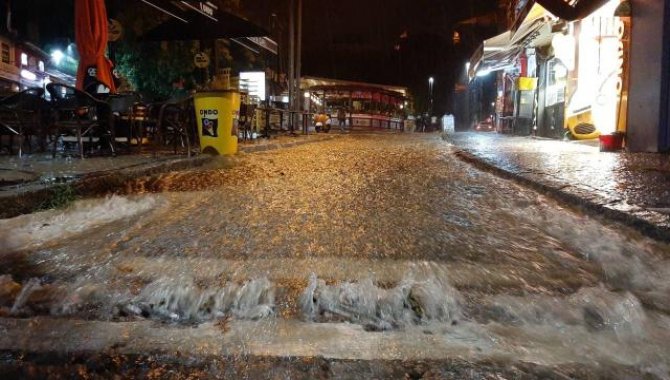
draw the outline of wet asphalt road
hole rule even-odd
[[[560,377],[647,376],[667,379],[670,357],[667,345],[670,304],[668,246],[645,238],[628,229],[575,212],[547,198],[457,161],[450,146],[435,135],[385,134],[358,134],[284,150],[221,159],[205,169],[132,180],[110,198],[84,201],[66,209],[1,221],[3,248],[0,288],[0,329],[9,333],[0,343],[0,351],[41,351],[35,346],[51,329],[47,326],[87,320],[107,327],[89,329],[100,336],[89,350],[105,352],[116,339],[122,339],[129,355],[159,349],[173,354],[176,333],[194,356],[219,355],[217,343],[229,355],[314,358],[346,360],[435,361],[421,373],[445,377],[444,360],[460,359],[472,367],[486,360],[502,363],[486,371],[515,377],[509,366],[531,362]],[[146,335],[150,327],[164,329],[164,340]],[[201,334],[183,334],[180,325],[199,326]],[[37,320],[42,328],[32,332],[20,328]],[[326,378],[358,378],[332,371]],[[288,377],[312,377],[307,369]],[[221,335],[220,340],[201,332],[209,329]]]

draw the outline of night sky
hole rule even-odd
[[[458,74],[478,41],[454,46],[452,42],[453,25],[458,21],[496,10],[497,0],[304,0],[304,33],[303,74],[341,79],[408,86],[413,90],[420,108],[425,105],[428,91],[428,77],[435,76],[435,110],[439,112],[449,111],[451,90]],[[71,18],[73,0],[13,0],[17,19],[20,27],[29,34],[34,32],[23,20],[33,20],[38,24],[43,43],[56,37],[73,36]],[[273,13],[277,15],[284,39],[288,36],[288,0],[240,0],[243,14],[269,29],[269,21]],[[145,7],[138,0],[126,0],[130,7]],[[406,39],[401,37],[406,31]]]
[[[425,108],[428,90],[428,78],[433,75],[436,81],[434,90],[435,112],[450,112],[450,96],[456,79],[478,41],[473,41],[473,46],[452,46],[453,25],[459,21],[494,11],[499,3],[495,0],[410,0],[304,0],[304,35],[303,74],[342,79],[409,86],[416,97],[419,108]],[[280,20],[287,20],[288,0],[247,0],[243,2],[244,12],[256,20],[268,20],[272,13],[278,14]],[[283,33],[288,34],[287,21]],[[407,38],[399,38],[406,32]]]

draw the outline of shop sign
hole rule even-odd
[[[215,10],[217,8],[215,5],[208,2],[200,2],[199,4],[199,8],[202,13],[207,16],[212,17],[214,16]]]
[[[116,42],[122,37],[123,33],[123,28],[121,24],[118,20],[112,19],[110,19],[108,23],[108,41],[111,42]]]
[[[206,68],[209,66],[210,62],[209,56],[204,52],[200,52],[195,55],[194,59],[194,63],[197,68]]]
[[[616,91],[619,108],[617,118],[617,130],[625,132],[627,123],[626,117],[627,103],[627,97],[623,97],[624,93],[628,91],[628,58],[630,43],[630,29],[629,18],[623,18],[619,17],[617,21],[617,35],[618,39],[617,60],[617,76]]]
[[[278,43],[273,40],[267,37],[247,37],[246,39],[256,45],[276,55],[278,54]]]
[[[618,40],[617,59],[617,81],[616,88],[618,97],[620,98],[624,90],[624,81],[626,60],[628,37],[625,23],[620,17],[617,21],[617,36]]]

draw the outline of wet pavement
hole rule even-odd
[[[591,379],[670,378],[670,281],[670,245],[647,238],[634,229],[575,211],[542,194],[480,170],[456,158],[459,151],[436,135],[359,133],[321,142],[213,161],[200,168],[130,179],[105,197],[81,200],[67,208],[0,220],[0,369],[18,377],[39,378],[48,373],[66,376],[149,375],[246,378],[466,378]]]
[[[184,152],[177,154],[170,152],[147,149],[142,153],[122,154],[115,156],[93,156],[82,159],[59,155],[53,158],[51,153],[24,154],[21,158],[16,155],[0,155],[0,217],[9,217],[31,212],[40,208],[39,204],[51,195],[49,191],[55,187],[65,185],[74,187],[78,195],[88,196],[100,189],[118,185],[119,177],[128,178],[154,173],[198,167],[210,161],[212,157],[204,155],[194,155],[189,159]],[[261,138],[239,141],[239,153],[251,153],[285,148],[336,137],[338,134],[317,134],[313,133],[307,136],[299,135],[279,135],[269,139]]]
[[[478,133],[470,132],[450,134],[446,139],[470,158],[474,159],[555,192],[593,206],[596,211],[605,212],[642,229],[655,230],[652,234],[670,241],[670,154],[614,152],[600,152],[597,140],[591,141],[562,141],[538,138],[510,136],[493,133]]]

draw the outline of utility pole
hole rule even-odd
[[[291,133],[294,133],[294,118],[295,88],[295,19],[294,15],[295,7],[295,0],[289,0],[289,34],[288,38],[289,48],[289,66],[288,70],[289,92],[289,126]]]
[[[301,83],[302,51],[302,8],[303,0],[298,0],[297,19],[297,37],[296,47],[297,45],[296,54],[296,90],[297,110],[302,112],[303,106],[302,96],[300,87]]]

